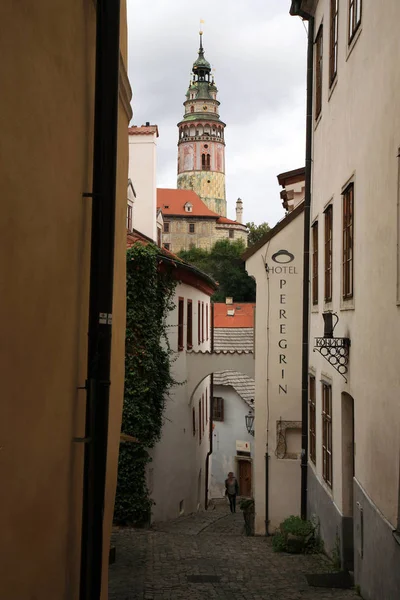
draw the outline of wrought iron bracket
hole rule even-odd
[[[318,351],[340,375],[341,374],[347,383],[346,375],[348,371],[349,355],[349,351],[351,343],[349,338],[317,337],[315,339],[315,343],[313,351]]]

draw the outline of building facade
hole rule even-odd
[[[158,188],[157,193],[157,207],[163,215],[163,226],[162,243],[164,248],[174,253],[194,247],[209,251],[218,240],[227,239],[234,241],[240,239],[247,245],[248,230],[242,223],[243,203],[239,198],[236,204],[237,221],[233,221],[210,210],[197,194],[193,191],[180,189],[176,190]]]
[[[225,479],[230,471],[235,472],[239,485],[239,495],[246,497],[252,497],[252,457],[254,453],[254,431],[248,431],[246,424],[246,417],[253,414],[255,387],[254,380],[243,373],[229,370],[214,373],[213,382],[213,448],[210,475],[210,498],[223,498],[225,493]],[[254,345],[254,323],[255,303],[233,303],[231,299],[227,299],[226,303],[215,303],[213,307],[214,319],[214,350],[223,352],[235,350],[252,352]]]
[[[2,539],[0,597],[15,600],[31,598],[79,598],[82,518],[82,483],[84,478],[85,424],[90,269],[91,199],[82,195],[92,192],[96,33],[96,2],[71,3],[60,0],[43,1],[39,3],[3,3],[0,10],[2,23],[0,76],[2,83],[2,134],[0,144],[0,163],[2,200],[0,271],[2,279],[0,301],[2,314],[7,316],[2,325],[0,428],[2,492],[0,496],[0,515]],[[128,169],[127,127],[131,117],[130,100],[131,93],[126,71],[127,51],[126,2],[122,0],[120,18],[120,43],[117,168],[113,306],[107,468],[103,532],[102,600],[107,598],[108,565],[120,435],[124,376],[126,259],[125,252],[125,229]]]
[[[178,125],[179,132],[178,147],[178,172],[177,185],[178,189],[194,190],[210,210],[226,218],[227,210],[225,183],[225,147],[224,134],[225,124],[220,120],[219,111],[220,103],[217,99],[217,89],[214,78],[211,74],[211,65],[205,58],[202,43],[202,32],[200,32],[200,46],[197,60],[193,63],[192,74],[184,103],[185,113],[183,118]]]
[[[245,252],[246,271],[255,278],[257,285],[257,306],[255,336],[255,438],[253,491],[255,503],[255,533],[260,535],[273,534],[284,519],[300,512],[301,401],[301,343],[302,307],[304,203],[300,203],[258,242]]]
[[[354,569],[355,579],[365,600],[396,600],[400,595],[400,484],[400,407],[398,396],[400,385],[398,358],[400,349],[399,292],[400,286],[399,221],[400,75],[397,58],[400,48],[397,24],[400,18],[400,5],[397,0],[388,0],[383,7],[372,0],[335,1],[321,0],[312,2],[297,2],[297,7],[309,12],[314,26],[314,55],[313,136],[311,218],[311,315],[310,325],[308,514],[319,523],[326,550],[340,552],[342,566]]]

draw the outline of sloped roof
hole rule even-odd
[[[214,328],[214,348],[216,351],[227,350],[232,350],[253,351],[253,328]],[[214,385],[231,386],[237,393],[249,406],[253,407],[252,401],[255,396],[255,383],[253,379],[241,373],[232,371],[221,371],[214,374]]]
[[[255,303],[236,303],[232,304],[218,303],[214,303],[214,328],[252,328],[254,325],[254,309],[256,305]],[[234,311],[234,314],[228,315],[228,311]]]
[[[217,223],[228,223],[243,226],[235,221],[222,217],[218,214],[210,210],[197,194],[193,190],[177,189],[157,188],[157,208],[161,209],[164,216],[205,217],[216,220]],[[192,209],[189,213],[184,209],[187,203],[192,204]]]
[[[223,371],[214,374],[214,385],[231,386],[237,393],[250,407],[254,408],[255,388],[255,384],[254,380],[241,373],[229,371]]]
[[[238,350],[253,351],[253,346],[254,332],[253,328],[214,328],[214,350]]]
[[[158,127],[157,125],[153,125],[139,126],[134,125],[128,128],[128,134],[131,135],[148,135],[156,133],[156,137],[159,137]]]

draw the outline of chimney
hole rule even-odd
[[[241,199],[239,197],[236,203],[236,220],[238,223],[242,223],[243,215],[243,203]]]
[[[150,122],[146,122],[145,126],[148,127],[150,126]]]

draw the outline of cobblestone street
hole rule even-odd
[[[114,532],[113,539],[117,553],[116,563],[110,567],[109,600],[206,600],[210,599],[233,600],[341,600],[361,598],[350,590],[334,590],[309,587],[304,575],[329,571],[329,562],[322,556],[304,556],[273,553],[270,539],[259,537],[245,537],[243,530],[243,516],[240,510],[233,516],[223,504],[215,509],[156,525],[149,530],[119,529]]]

